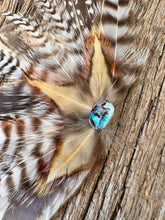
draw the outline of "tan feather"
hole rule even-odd
[[[101,47],[101,43],[98,38],[96,34],[94,34],[94,54],[92,60],[92,68],[90,82],[90,88],[95,99],[98,100],[99,98],[104,96],[104,92],[112,85],[112,82],[110,77],[108,73],[108,70],[104,55],[103,54]]]
[[[88,164],[93,154],[95,145],[95,141],[93,141],[95,137],[95,130],[91,128],[79,135],[70,135],[66,141],[63,144],[56,157],[56,154],[53,160],[51,167],[46,183],[48,183],[54,180],[55,179],[57,179],[66,175],[71,175],[74,171],[79,169],[81,166],[81,169]]]
[[[41,91],[52,99],[58,106],[63,113],[65,113],[69,114],[75,112],[80,112],[89,114],[94,104],[94,100],[92,98],[89,94],[85,94],[81,95],[80,89],[77,86],[73,85],[60,86],[51,84],[49,84],[41,80],[30,80],[26,75],[26,77],[28,81],[32,86],[36,87],[41,90]]]
[[[95,149],[97,137],[96,139],[96,131],[91,128],[86,131],[82,132],[81,134],[75,135],[69,135],[65,141],[60,145],[58,150],[52,161],[49,173],[46,179],[42,179],[40,183],[41,186],[38,191],[39,195],[41,195],[47,192],[47,186],[49,189],[49,184],[50,186],[51,182],[57,179],[61,178],[65,176],[70,176],[76,172],[78,172],[81,167],[81,172],[83,169],[87,169],[87,167],[91,168],[96,158],[94,159],[92,164],[92,159]]]

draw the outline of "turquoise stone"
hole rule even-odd
[[[102,100],[95,104],[90,114],[89,118],[89,122],[92,128],[97,129],[95,130],[100,130],[106,127],[107,125],[110,121],[114,113],[115,108],[114,108],[113,104],[104,100]]]

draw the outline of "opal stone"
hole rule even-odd
[[[105,128],[110,121],[114,113],[115,108],[114,108],[113,104],[104,100],[100,100],[102,101],[97,102],[94,106],[90,114],[89,118],[89,122],[92,128],[97,129],[95,130],[100,130],[104,128]]]

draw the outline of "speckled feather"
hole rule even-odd
[[[88,0],[84,1],[46,0],[39,0],[27,1],[25,6],[27,10],[18,12],[19,4],[16,0],[12,2],[4,0],[1,7],[3,11],[2,15],[5,21],[0,30],[0,201],[0,219],[29,219],[50,219],[80,186],[95,165],[104,158],[106,151],[104,136],[108,127],[102,130],[105,121],[110,121],[117,101],[117,95],[124,88],[132,85],[136,77],[136,71],[142,63],[138,61],[138,49],[133,51],[134,38],[140,29],[135,21],[138,17],[137,12],[138,6],[137,2],[125,0]],[[107,106],[112,110],[107,113]],[[6,10],[13,7],[12,11]],[[105,104],[105,100],[111,103]]]

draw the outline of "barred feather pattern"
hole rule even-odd
[[[117,101],[116,96],[121,89],[132,85],[136,78],[136,72],[140,65],[137,60],[138,56],[138,50],[134,51],[132,46],[134,39],[141,27],[136,24],[138,4],[132,0],[87,0],[83,1],[77,0],[34,0],[27,3],[28,10],[24,13],[4,10],[2,16],[7,20],[0,30],[0,201],[0,219],[50,219],[60,207],[80,186],[96,163],[103,159],[106,152],[106,144],[103,137],[108,127],[100,131],[93,130],[89,125],[88,118],[93,106],[98,100],[103,99],[110,101],[115,105]],[[11,1],[4,1],[3,9],[9,5]]]

